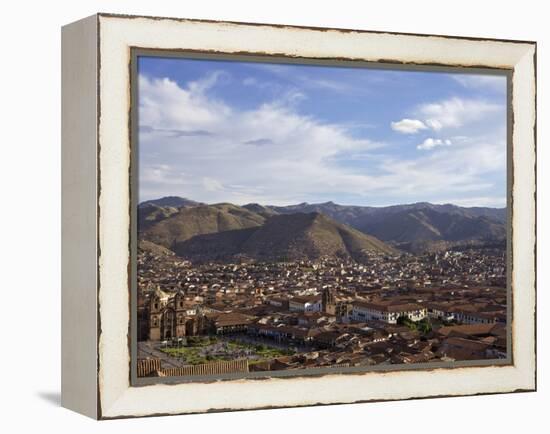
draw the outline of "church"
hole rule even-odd
[[[157,287],[155,291],[148,296],[144,298],[140,306],[138,306],[138,340],[152,340],[156,341],[208,333],[208,322],[205,314],[198,308],[185,299],[183,291],[179,290],[174,294],[168,294]]]

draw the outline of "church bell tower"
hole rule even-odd
[[[322,311],[327,314],[334,315],[336,314],[336,303],[335,296],[333,288],[324,288],[322,294]]]

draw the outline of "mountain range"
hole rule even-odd
[[[413,252],[442,249],[464,244],[503,243],[506,236],[506,208],[464,207],[449,204],[439,205],[424,202],[420,203],[382,207],[352,206],[339,205],[332,202],[313,204],[304,203],[287,206],[274,206],[255,204],[239,206],[226,203],[209,205],[173,196],[141,203],[138,207],[138,223],[140,238],[170,249],[181,256],[205,260],[234,258],[239,256],[268,260],[286,258],[293,259],[332,256],[358,259],[367,252],[394,253],[398,249]]]

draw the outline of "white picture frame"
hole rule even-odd
[[[62,137],[63,193],[62,216],[62,405],[90,417],[98,419],[357,402],[528,391],[536,390],[535,307],[536,303],[535,260],[536,232],[536,43],[528,41],[513,41],[331,29],[97,14],[64,27],[62,35]],[[359,61],[393,65],[500,69],[509,70],[511,75],[511,184],[512,208],[511,217],[512,355],[510,365],[459,367],[449,369],[380,371],[281,378],[211,380],[174,384],[132,385],[130,367],[130,240],[131,159],[130,78],[132,48],[262,56],[279,56],[299,59]]]

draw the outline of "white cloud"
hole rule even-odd
[[[427,119],[426,122],[429,127],[434,130],[437,131],[441,130],[443,127],[443,126],[442,122],[437,119]]]
[[[327,200],[349,197],[355,202],[384,204],[441,198],[495,197],[494,184],[500,185],[506,166],[506,128],[474,135],[460,128],[446,139],[431,138],[425,150],[437,148],[437,152],[420,152],[408,157],[397,156],[383,144],[354,136],[346,124],[330,124],[299,112],[299,102],[304,95],[297,91],[282,95],[277,99],[250,110],[238,110],[211,96],[220,80],[209,76],[196,84],[183,87],[168,79],[148,79],[140,76],[140,124],[147,127],[140,130],[140,196],[144,199],[176,194],[207,203],[230,202],[241,204],[252,202],[279,205],[318,200],[323,196]],[[439,119],[433,109],[430,119]]]
[[[505,112],[505,105],[496,103],[481,99],[470,99],[454,97],[444,100],[420,105],[411,112],[416,116],[416,119],[405,118],[397,122],[391,122],[391,128],[396,131],[407,134],[412,134],[427,129],[438,131],[448,128],[459,128],[467,125],[485,120],[490,116]]]
[[[427,129],[427,126],[421,120],[405,118],[401,120],[396,122],[391,122],[391,128],[395,131],[406,134],[412,134],[416,133],[421,130]]]
[[[141,125],[157,129],[190,130],[205,130],[207,126],[218,121],[222,118],[229,116],[232,111],[229,107],[206,96],[205,91],[211,88],[222,75],[213,73],[207,76],[202,80],[192,82],[185,88],[180,87],[176,82],[166,78],[158,79],[150,79],[142,75],[139,76],[139,112]]]
[[[349,82],[344,78],[337,80],[315,74],[301,73],[296,70],[285,65],[269,64],[255,64],[253,63],[248,66],[270,73],[276,78],[278,82],[262,80],[258,80],[252,77],[246,78],[242,83],[246,85],[252,85],[262,89],[272,88],[273,89],[281,89],[281,82],[288,86],[317,91],[330,91],[338,94],[353,95],[370,93],[370,85],[380,83],[382,77],[371,77],[367,76],[363,77],[364,83],[359,87]]]
[[[208,90],[212,88],[220,82],[228,79],[228,74],[223,71],[212,71],[212,72],[203,77],[199,80],[193,81],[188,84],[189,92],[197,94],[204,94]]]
[[[381,163],[383,174],[379,179],[380,183],[384,186],[381,195],[387,192],[395,196],[431,198],[423,200],[437,201],[437,197],[446,199],[450,197],[459,197],[463,199],[470,197],[483,197],[490,192],[505,196],[506,142],[506,134],[498,132],[484,137],[480,137],[463,142],[460,146],[441,146],[437,152],[421,153],[415,160],[402,160],[395,158],[389,158]]]
[[[422,143],[417,146],[417,149],[422,150],[429,150],[439,146],[448,146],[452,145],[452,144],[451,140],[447,139],[442,139],[426,138]]]
[[[203,177],[202,179],[202,183],[207,192],[216,192],[223,191],[224,189],[223,185],[217,180],[213,178],[209,177]]]
[[[208,202],[227,201],[239,203],[254,201],[278,203],[285,201],[291,202],[311,192],[328,193],[347,186],[339,180],[348,176],[345,169],[339,168],[334,161],[342,153],[366,154],[384,145],[379,143],[354,137],[345,125],[330,124],[298,113],[297,108],[306,95],[296,89],[285,93],[269,103],[265,103],[252,110],[236,110],[207,95],[206,89],[216,85],[214,77],[183,87],[168,79],[150,80],[140,76],[140,124],[147,127],[140,130],[140,152],[144,166],[141,170],[144,195],[152,196],[156,195],[177,194]],[[185,167],[188,177],[183,181],[177,167]],[[173,131],[200,131],[201,134],[174,134]]]
[[[147,183],[173,185],[179,185],[183,184],[187,181],[185,173],[168,164],[156,164],[147,164],[139,168],[139,176],[141,181]]]
[[[478,99],[467,99],[454,97],[449,99],[438,102],[420,105],[416,111],[428,126],[437,131],[446,128],[458,128],[468,123],[480,121],[489,115],[505,110],[505,106]]]

